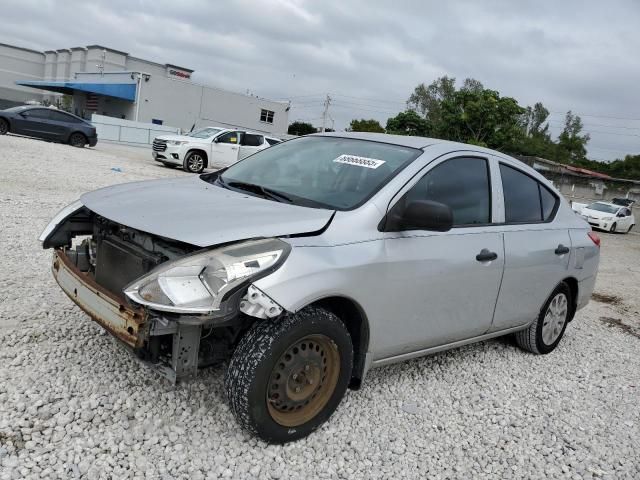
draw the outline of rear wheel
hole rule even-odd
[[[71,135],[69,139],[69,144],[72,146],[79,148],[83,148],[87,142],[87,141],[86,137],[81,133],[77,133],[77,132]]]
[[[522,348],[536,354],[548,354],[556,348],[563,336],[571,313],[572,298],[570,289],[566,283],[562,282],[553,292],[544,304],[536,321],[530,325],[527,329],[515,333],[516,343]]]
[[[0,135],[4,135],[8,133],[9,129],[9,125],[7,121],[8,120],[2,119],[0,117]]]
[[[203,154],[199,152],[190,152],[186,157],[184,161],[183,166],[184,170],[191,173],[201,173],[204,169],[205,163],[205,159]]]
[[[278,320],[267,320],[254,324],[240,342],[233,355],[226,374],[225,388],[234,415],[239,424],[268,442],[283,443],[307,436],[328,419],[340,402],[349,384],[352,369],[353,351],[350,336],[342,321],[332,313],[320,308],[310,307]]]

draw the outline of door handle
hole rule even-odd
[[[570,249],[570,248],[565,246],[561,244],[560,243],[556,249],[555,249],[554,253],[557,255],[563,255],[569,253]]]
[[[498,257],[497,253],[489,251],[489,250],[485,248],[481,250],[481,252],[477,255],[476,256],[476,260],[480,262],[492,261],[496,259]]]

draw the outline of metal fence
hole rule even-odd
[[[93,114],[91,121],[96,128],[99,140],[106,140],[124,144],[145,145],[151,145],[155,137],[159,135],[174,134],[180,134],[179,128],[147,123],[129,121],[100,115]]]

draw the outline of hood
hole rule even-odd
[[[191,142],[196,141],[201,141],[205,139],[202,139],[196,138],[184,135],[170,134],[166,135],[160,135],[155,137],[156,139],[163,140],[187,141]]]
[[[90,210],[114,222],[152,234],[203,247],[252,238],[281,236],[316,232],[324,228],[331,219],[334,211],[297,206],[264,199],[215,186],[196,177],[136,182],[108,187],[82,195],[80,201]]]
[[[610,217],[615,217],[616,213],[608,213],[590,209],[585,207],[581,210],[581,214],[585,216],[588,216],[593,218],[600,219]]]

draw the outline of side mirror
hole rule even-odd
[[[213,139],[213,143],[218,143],[218,137],[216,137]]]
[[[416,200],[408,203],[402,202],[398,202],[383,221],[381,224],[383,231],[422,230],[438,231],[442,232],[449,231],[453,225],[453,214],[450,207],[442,203],[426,200]]]
[[[627,216],[622,212],[619,212],[616,216],[617,217],[623,217]]]

